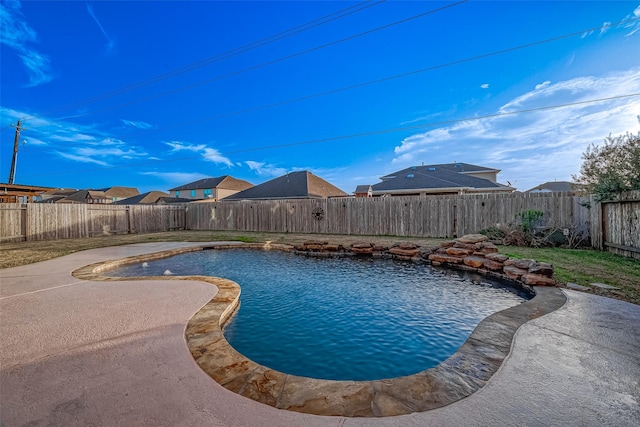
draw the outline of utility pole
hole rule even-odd
[[[21,130],[25,130],[28,128],[21,128],[21,120],[18,120],[17,125],[10,125],[16,128],[14,142],[13,154],[9,178],[8,183],[13,185],[14,181],[17,159],[19,141],[19,138]]]

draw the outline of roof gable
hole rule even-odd
[[[373,192],[385,191],[404,190],[438,189],[461,188],[472,188],[485,189],[506,188],[505,186],[491,181],[487,179],[475,177],[467,174],[453,171],[449,168],[440,168],[436,166],[426,166],[408,168],[397,172],[381,182],[372,186]]]
[[[527,192],[572,192],[574,191],[572,183],[567,181],[553,181],[551,182],[547,182],[539,185],[526,191]]]
[[[152,204],[157,203],[160,198],[169,196],[169,194],[159,191],[152,191],[140,194],[115,202],[115,204],[121,205],[142,204]]]
[[[422,172],[430,172],[434,170],[439,171],[448,171],[461,174],[477,172],[499,172],[499,170],[466,163],[457,162],[455,163],[414,166],[380,177],[383,180],[393,178],[397,176],[405,175],[413,171]]]
[[[355,190],[354,193],[368,193],[370,190],[371,192],[372,186],[370,185],[358,185]]]
[[[132,197],[139,194],[138,189],[131,187],[112,186],[114,187],[108,187],[96,190],[101,191],[108,197],[112,198],[110,197],[125,198]]]
[[[309,198],[319,198],[347,196],[345,192],[307,171],[300,171],[296,172],[292,172],[227,197],[222,200],[265,199]]]
[[[193,190],[204,189],[212,189],[216,188],[234,190],[243,190],[251,187],[254,185],[246,181],[237,179],[228,175],[212,178],[206,178],[196,181],[177,187],[170,189],[169,191]]]

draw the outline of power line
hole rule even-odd
[[[351,40],[398,25],[460,5],[470,0],[459,0],[459,1],[406,18],[350,36],[282,57],[249,67],[195,83],[147,97],[114,106],[75,115],[73,117],[80,117],[88,115],[95,114],[122,108],[148,101],[183,91],[241,74],[258,69],[281,62],[319,50]]]
[[[456,123],[483,120],[539,111],[543,111],[614,100],[640,96],[640,92],[630,94],[580,101],[506,112],[441,121],[408,126],[391,128],[323,138],[245,149],[232,151],[220,152],[219,155],[227,155],[266,150],[283,148],[327,142],[358,138],[410,130],[415,130],[429,127],[449,125]],[[109,166],[108,169],[116,169],[177,162],[188,160],[200,159],[203,155],[197,155],[178,158],[145,162],[134,163],[116,166]],[[29,175],[28,177],[73,174],[102,170],[106,168],[91,168],[82,170],[75,169],[71,171]]]
[[[144,132],[155,132],[168,129],[211,121],[289,104],[346,91],[385,82],[452,66],[507,53],[572,37],[584,34],[586,32],[612,27],[637,20],[640,20],[640,18],[636,18],[604,25],[549,38],[495,51],[423,68],[403,73],[385,77],[325,91],[277,102],[221,114],[153,129],[136,130],[122,134],[121,137]]]
[[[71,104],[47,111],[42,114],[50,114],[75,108],[101,101],[142,87],[175,77],[252,50],[300,33],[381,4],[387,0],[365,1],[286,30],[263,38],[227,51],[179,68],[144,80],[124,87]],[[23,120],[34,118],[33,115],[22,119]]]
[[[144,132],[153,132],[206,122],[243,114],[267,109],[337,93],[411,76],[435,70],[503,54],[572,37],[578,36],[591,31],[614,27],[634,21],[640,20],[640,18],[627,19],[617,22],[594,27],[520,45],[486,53],[449,62],[435,65],[398,74],[325,91],[277,102],[221,114],[217,115],[175,124],[153,129],[136,130],[119,135],[122,137],[132,135]],[[39,125],[44,127],[48,124]],[[40,127],[37,125],[31,127]]]

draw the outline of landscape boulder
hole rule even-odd
[[[467,234],[469,235],[465,235],[460,238],[456,239],[457,242],[463,243],[467,243],[471,244],[483,242],[487,240],[488,238],[487,236],[480,234]]]
[[[556,284],[555,280],[552,278],[544,275],[538,274],[527,273],[527,274],[522,275],[521,279],[525,284],[533,286],[555,286]]]

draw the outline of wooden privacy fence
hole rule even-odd
[[[529,210],[543,211],[545,225],[565,229],[579,233],[590,233],[593,247],[640,259],[640,191],[625,193],[623,200],[599,203],[566,193],[527,193],[483,195],[359,198],[348,198],[301,200],[228,201],[179,205],[133,205],[49,204],[0,204],[0,241],[29,240],[48,240],[125,233],[147,233],[181,229],[200,230],[257,231],[293,233],[310,233],[360,235],[385,235],[447,238],[473,233],[498,224],[513,224],[517,215]]]
[[[91,237],[99,235],[158,232],[185,228],[185,205],[133,205],[129,206],[119,205],[71,204],[48,204],[31,203],[27,204],[0,204],[0,241],[39,240],[50,240],[72,238]]]
[[[599,202],[591,202],[591,226],[592,246],[597,249],[610,251],[626,257],[640,259],[640,191],[632,191],[621,194],[619,200]]]
[[[428,237],[450,237],[473,233],[497,224],[509,224],[514,222],[517,215],[527,210],[538,210],[544,212],[545,225],[589,231],[589,209],[582,204],[583,199],[566,193],[527,193],[522,194],[467,195],[457,196],[428,196],[361,198],[345,198],[306,200],[223,201],[212,203],[190,204],[187,208],[187,228],[191,230],[228,230],[361,235],[386,235]]]

